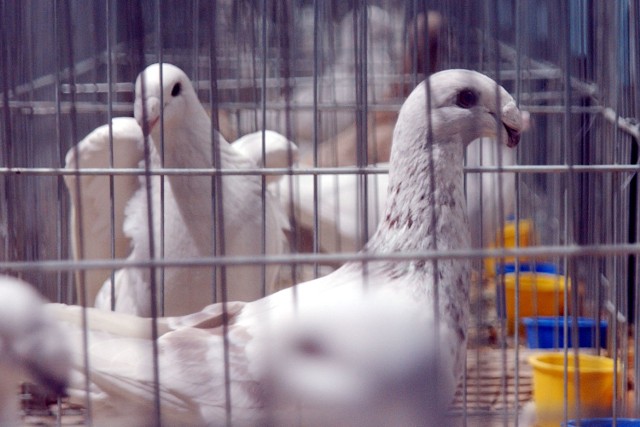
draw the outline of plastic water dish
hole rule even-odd
[[[564,419],[565,377],[567,381],[566,391],[568,414],[568,418],[573,418],[577,415],[576,404],[579,395],[580,415],[589,418],[606,416],[611,413],[613,395],[614,363],[613,359],[601,356],[583,354],[579,354],[577,362],[578,374],[578,384],[575,379],[576,365],[574,354],[570,351],[565,362],[565,352],[550,352],[530,356],[529,361],[533,368],[533,395],[539,427],[553,426],[557,427]],[[622,370],[618,369],[619,379]]]
[[[557,317],[530,317],[522,319],[526,332],[526,341],[529,348],[564,348],[564,319],[561,315]],[[578,332],[578,347],[595,347],[596,343],[596,334],[599,333],[600,342],[600,347],[606,347],[607,337],[607,323],[604,319],[600,321],[599,332],[596,330],[596,323],[595,319],[579,317],[577,320]],[[573,335],[572,331],[574,319],[570,317],[567,319],[568,331],[568,348],[573,346]]]
[[[547,262],[539,262],[535,263],[519,263],[519,271],[524,272],[533,272],[553,274],[559,274],[560,270],[556,264]],[[497,273],[500,274],[514,273],[516,269],[515,264],[511,263],[501,264],[497,266]]]
[[[516,323],[516,318],[516,278],[519,282],[518,305],[518,318],[546,316],[558,316],[563,314],[564,298],[564,288],[571,283],[562,275],[543,272],[523,271],[518,273],[508,273],[504,275],[504,310],[506,315],[508,332],[513,333]],[[519,331],[524,334],[524,327]],[[498,307],[502,306],[499,301]]]
[[[567,427],[610,427],[614,426],[612,418],[595,418],[591,419],[581,419],[579,424],[577,420],[569,420],[566,424],[562,422],[562,426]],[[616,418],[615,421],[617,427],[640,427],[640,419]]]

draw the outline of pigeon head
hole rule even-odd
[[[449,396],[453,394],[454,386],[451,375],[451,357],[434,341],[448,333],[442,328],[439,338],[422,305],[391,292],[347,293],[342,300],[331,299],[319,305],[309,306],[297,313],[294,319],[283,319],[275,326],[263,352],[268,355],[264,370],[264,382],[275,407],[294,401],[301,405],[312,418],[302,423],[310,425],[424,425],[426,415],[436,417],[447,408]],[[434,421],[433,425],[443,425]]]
[[[407,127],[423,133],[424,138],[430,138],[425,129],[430,126],[432,141],[437,144],[459,142],[465,145],[476,139],[483,137],[497,138],[510,147],[516,146],[525,127],[524,115],[517,107],[515,101],[507,91],[490,78],[475,71],[459,69],[452,69],[435,73],[426,81],[422,83],[411,93],[400,112],[398,125],[401,129]],[[428,101],[430,102],[429,117],[425,113]],[[400,138],[394,138],[394,143]]]
[[[58,324],[42,308],[43,299],[27,284],[17,279],[7,276],[0,276],[0,366],[7,369],[12,369],[12,373],[26,376],[57,394],[64,394],[71,368],[72,359],[68,345],[68,338]]]
[[[206,113],[198,100],[194,89],[189,78],[180,68],[168,63],[159,64],[155,63],[149,66],[139,74],[136,80],[135,89],[134,117],[146,135],[150,134],[156,136],[160,133],[160,118],[162,114],[164,128],[178,128],[183,123],[187,123],[186,117],[199,114]],[[153,139],[159,141],[158,136]]]

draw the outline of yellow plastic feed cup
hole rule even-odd
[[[530,357],[529,361],[533,368],[533,394],[539,427],[554,426],[559,426],[564,419],[564,400],[565,394],[564,385],[566,368],[568,415],[569,420],[577,415],[576,400],[575,356],[570,352],[567,356],[567,362],[565,367],[565,356],[563,352],[540,353]],[[612,409],[614,360],[606,357],[584,354],[578,354],[579,389],[578,393],[580,408],[579,414],[581,418],[597,417],[610,415]],[[621,378],[619,369],[617,378]]]
[[[561,275],[555,274],[536,272],[519,272],[519,294],[518,298],[519,302],[519,318],[542,316],[557,316],[563,314],[564,298],[564,292],[566,281],[565,277]],[[505,304],[508,332],[513,333],[516,322],[515,315],[516,277],[516,273],[509,273],[504,276]],[[520,328],[522,333],[524,328]]]
[[[514,248],[516,245],[516,225],[515,221],[507,221],[504,226],[501,233],[496,233],[496,238],[494,243],[488,247],[501,248]],[[519,236],[519,247],[526,247],[535,245],[537,240],[534,228],[534,222],[530,219],[521,219],[518,223],[517,229]],[[493,258],[486,258],[484,262],[485,272],[488,276],[492,277],[496,275],[496,264],[512,264],[516,261],[514,257],[506,257],[505,259]],[[521,262],[527,261],[527,257],[520,257]],[[502,242],[499,242],[500,234],[502,234]]]

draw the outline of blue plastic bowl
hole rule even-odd
[[[557,265],[553,263],[544,262],[532,263],[534,264],[526,263],[519,263],[519,270],[522,272],[529,272],[534,271],[539,273],[558,274],[560,270]],[[511,273],[515,272],[515,264],[511,263],[506,264],[498,264],[496,267],[496,274],[504,274]]]
[[[581,419],[579,425],[577,420],[569,420],[566,424],[562,422],[562,426],[567,427],[609,427],[613,426],[613,418],[595,418],[593,419]],[[631,427],[640,426],[640,419],[616,418],[616,427]]]
[[[530,317],[522,319],[524,325],[526,330],[526,341],[529,348],[564,348],[564,331],[563,333],[564,317]],[[596,338],[596,322],[594,319],[578,317],[578,331],[579,347],[594,347]],[[601,319],[600,326],[600,341],[601,347],[606,347],[607,337],[607,322]],[[568,340],[568,347],[573,347],[572,336],[573,319],[569,317],[568,322],[569,329]]]

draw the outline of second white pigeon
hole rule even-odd
[[[115,258],[126,256],[129,261],[147,261],[153,258],[181,261],[216,255],[235,256],[277,255],[289,250],[285,232],[289,228],[288,219],[275,198],[263,186],[261,177],[254,174],[225,175],[218,181],[211,175],[187,174],[168,175],[163,180],[157,175],[136,177],[119,175],[114,181],[114,207],[110,206],[110,186],[108,176],[81,176],[79,185],[75,175],[68,175],[66,180],[74,207],[74,246],[76,258],[111,259],[112,235],[115,243]],[[135,120],[126,118],[113,119],[110,137],[107,124],[91,133],[67,154],[66,165],[68,169],[109,166],[110,141],[113,141],[113,167],[144,167],[145,141],[148,141],[149,168],[210,169],[214,166],[214,151],[219,157],[218,168],[225,170],[238,171],[260,167],[258,162],[244,154],[255,152],[256,141],[262,141],[262,133],[257,133],[251,145],[241,144],[237,149],[211,127],[211,119],[199,101],[190,80],[182,70],[170,64],[153,64],[142,72],[136,82]],[[157,285],[156,302],[166,315],[188,314],[222,298],[249,302],[275,290],[278,266],[253,264],[220,268],[193,266],[156,268],[154,279]],[[115,272],[113,280],[115,299],[112,303],[112,280],[104,270],[85,276],[88,303],[95,295],[96,307],[145,316],[151,316],[151,268],[127,267]],[[279,157],[286,150],[288,157],[276,160],[276,165],[282,166],[282,161],[296,158],[295,146],[279,135],[269,131],[263,135],[268,148],[272,139]],[[99,293],[95,290],[99,273],[105,281]],[[223,205],[214,212],[214,202]],[[148,199],[154,207],[149,212]],[[84,245],[78,243],[81,234]],[[146,139],[143,130],[149,133]]]

